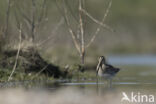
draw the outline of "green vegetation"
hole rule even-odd
[[[27,81],[28,80],[30,81],[37,80],[35,81],[39,80],[37,81],[44,80],[46,81],[47,80],[52,80],[55,78],[47,76],[43,74],[37,75],[37,73],[26,73],[22,72],[24,73],[17,71],[13,74],[13,75],[11,79],[11,81]],[[4,82],[8,81],[8,79],[10,75],[12,70],[10,69],[0,69],[0,82]]]

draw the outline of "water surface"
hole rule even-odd
[[[63,104],[72,104],[74,103],[79,104],[83,103],[86,104],[90,104],[93,102],[99,102],[99,104],[111,104],[115,103],[117,104],[121,104],[122,92],[126,92],[129,96],[132,92],[136,94],[143,94],[147,95],[151,94],[155,96],[156,98],[156,56],[150,55],[144,55],[140,56],[136,55],[130,56],[132,55],[126,56],[121,55],[123,56],[110,56],[108,60],[108,62],[120,68],[121,69],[120,71],[113,80],[113,82],[111,86],[110,87],[106,80],[99,80],[97,84],[97,78],[91,79],[89,78],[84,80],[83,78],[78,80],[79,79],[71,79],[73,80],[67,79],[63,79],[52,81],[28,81],[10,82],[0,83],[1,90],[3,88],[7,89],[8,88],[23,88],[27,89],[31,92],[37,89],[40,92],[39,95],[45,95],[40,91],[44,90],[49,92],[45,94],[48,98],[50,95],[50,98],[46,100],[52,99],[50,94],[48,93],[52,94],[52,98],[57,98],[52,101],[61,101],[65,103]],[[23,96],[27,95],[25,93],[27,92],[23,91]],[[78,99],[77,103],[73,100],[71,99]],[[11,94],[9,93],[13,91],[12,90],[8,93],[7,91],[3,93]],[[85,99],[89,99],[86,102]],[[48,101],[47,104],[51,104]],[[105,98],[105,103],[103,102],[104,100]],[[106,103],[107,101],[111,103]],[[37,99],[41,99],[40,97]],[[29,93],[28,96],[30,96]],[[7,103],[10,104],[12,103]],[[25,103],[20,103],[23,104]]]

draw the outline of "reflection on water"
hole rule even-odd
[[[37,104],[41,103],[46,104],[97,104],[95,103],[102,104],[122,104],[121,100],[123,96],[122,94],[123,92],[127,94],[128,94],[129,97],[132,92],[136,94],[142,94],[146,95],[151,94],[155,96],[156,89],[156,83],[152,82],[140,82],[135,80],[135,78],[130,81],[125,82],[122,80],[114,80],[112,84],[112,87],[109,87],[107,83],[103,80],[100,80],[98,83],[94,81],[79,81],[74,80],[72,81],[65,80],[51,81],[37,81],[39,82],[33,81],[17,82],[1,83],[0,85],[8,88],[2,89],[0,91],[0,104]],[[22,87],[22,89],[18,89],[16,88]],[[7,89],[9,88],[13,88],[14,86],[14,89]],[[131,103],[133,104],[137,104],[137,102],[135,103]],[[23,89],[23,87],[25,88],[27,89]]]
[[[97,83],[96,81],[86,81],[88,80],[84,81],[84,80],[82,81],[78,80],[80,81],[72,80],[74,81],[69,80],[71,81],[65,80],[59,80],[57,81],[30,81],[16,82],[12,82],[0,83],[0,87],[3,88],[20,88],[18,87],[26,88],[35,89],[33,88],[42,89],[54,89],[54,90],[56,89],[70,87],[78,88],[80,87],[85,89],[89,89],[91,88],[93,90],[97,90],[97,86],[100,87],[105,88],[109,88],[108,83],[106,81],[102,80]],[[112,84],[112,88],[115,89],[121,90],[124,89],[128,89],[132,90],[137,88],[140,87],[139,89],[143,88],[146,89],[150,88],[150,91],[154,91],[156,86],[156,82],[155,81],[147,82],[143,82],[139,81],[141,82],[135,80],[127,81],[127,82],[120,80],[122,81],[118,81],[114,80]]]
[[[122,104],[121,100],[123,96],[122,94],[124,91],[129,97],[131,93],[137,94],[142,95],[140,94],[147,95],[154,95],[155,97],[156,88],[155,90],[156,84],[149,83],[129,82],[116,82],[114,81],[111,88],[103,81],[99,82],[98,84],[94,82],[90,81],[91,82],[86,81],[78,82],[74,81],[70,83],[68,82],[60,82],[62,81],[54,82],[46,81],[44,82],[33,82],[34,83],[32,86],[27,89],[15,89],[17,88],[11,89],[6,89],[0,90],[0,104],[97,104],[95,103],[102,104]],[[19,84],[25,84],[23,83],[16,83],[16,87],[21,85]],[[24,86],[28,85],[27,81],[25,85]],[[137,102],[133,103],[131,104],[137,104]],[[29,83],[33,83],[31,82],[29,82]]]

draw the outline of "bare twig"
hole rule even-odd
[[[113,29],[108,26],[109,25],[104,24],[93,17],[89,14],[86,10],[82,9],[82,12],[90,18],[91,20],[105,28],[113,32]]]
[[[75,20],[78,25],[79,22],[77,21],[79,21],[77,16],[75,15],[74,14],[73,10],[69,4],[68,2],[69,0],[65,0],[65,3],[67,7],[67,9]],[[72,1],[70,1],[70,2],[71,2]]]
[[[53,39],[53,36],[59,28],[64,22],[64,20],[65,19],[61,18],[58,24],[57,24],[52,32],[52,33],[49,37],[38,44],[37,46],[40,46],[46,43],[47,41],[48,43],[48,39],[49,41],[52,37]]]
[[[23,20],[24,18],[26,22],[30,25],[32,21],[31,21],[30,17],[25,14],[24,11],[21,10],[20,7],[16,7],[17,9],[20,13],[23,18]]]
[[[78,26],[77,30],[73,30],[70,23],[71,21],[70,19],[69,21],[70,12],[71,14],[71,15],[74,19],[74,15],[72,13],[70,6],[69,6],[67,1],[63,0],[64,5],[59,7],[58,4],[57,6],[59,11],[60,11],[63,16],[64,16],[66,24],[67,24],[68,31],[69,31],[73,40],[74,44],[80,55],[81,63],[83,66],[84,64],[85,54],[86,48],[90,46],[90,45],[95,39],[97,35],[102,27],[107,29],[113,32],[113,29],[108,26],[105,24],[104,23],[107,16],[109,12],[112,2],[112,0],[110,1],[107,9],[106,10],[102,19],[102,21],[99,21],[96,19],[86,11],[85,6],[85,0],[78,0],[79,4],[78,5],[78,17],[76,18],[80,19],[74,24]],[[94,33],[86,46],[85,42],[85,17],[89,18],[90,19],[97,24],[98,24],[98,27],[96,28],[95,35]],[[58,0],[54,0],[56,1],[56,5]],[[69,13],[68,14],[67,11],[68,10]],[[63,11],[65,12],[62,12]]]
[[[20,24],[19,35],[19,42],[18,51],[17,51],[15,63],[12,71],[8,79],[8,81],[10,81],[12,77],[12,76],[15,71],[17,64],[17,63],[19,56],[21,45],[21,40],[22,30],[22,26]]]
[[[30,30],[31,34],[31,40],[34,44],[35,32],[36,26],[35,22],[36,23],[35,19],[36,7],[35,0],[31,0],[32,5],[31,9],[32,7],[31,11],[32,9],[31,16],[31,17],[27,15],[26,14],[21,8],[17,6],[16,8],[17,8],[23,18],[24,21],[27,25]]]
[[[48,67],[50,65],[47,65],[44,67],[37,73],[36,74],[32,79],[34,79],[36,77]]]
[[[41,24],[39,23],[43,21],[41,20],[43,19],[45,14],[45,10],[46,2],[48,0],[43,0],[42,6],[41,7],[41,11],[40,16],[38,20],[38,24]]]
[[[68,27],[68,31],[69,31],[71,35],[75,46],[79,53],[80,54],[81,53],[80,46],[77,41],[74,33],[70,25],[69,20],[67,15],[67,11],[65,5],[64,7],[64,16],[65,14],[64,18],[65,16],[65,21]],[[64,1],[65,0],[63,0],[63,1]]]
[[[8,34],[8,28],[9,22],[10,12],[11,2],[12,1],[8,0],[8,4],[6,14],[6,25],[4,33],[4,36],[2,36],[6,38]]]
[[[35,16],[36,8],[36,4],[34,0],[32,0],[32,16],[31,29],[31,35],[32,41],[34,44],[35,35],[34,37],[35,33],[35,28],[36,30],[35,21]]]
[[[79,23],[80,27],[81,39],[81,55],[80,53],[81,57],[81,63],[84,64],[84,59],[85,49],[84,36],[84,31],[83,24],[82,13],[81,9],[82,11],[82,0],[79,0]]]
[[[96,30],[95,34],[94,34],[89,42],[86,47],[88,48],[95,39],[101,28],[101,25],[99,25]],[[109,2],[108,8],[106,10],[106,12],[105,12],[101,23],[103,24],[105,21],[110,9],[112,4],[112,0]]]

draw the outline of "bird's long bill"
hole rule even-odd
[[[100,65],[102,61],[103,60],[100,60],[97,66],[96,71],[96,75],[97,75]]]

